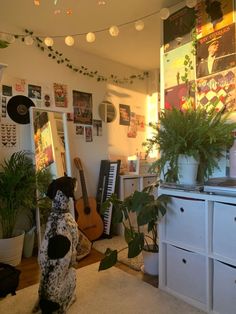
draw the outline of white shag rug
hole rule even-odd
[[[115,267],[109,269],[98,273],[99,263],[95,263],[77,270],[77,300],[70,308],[67,313],[68,314],[147,314],[199,314],[203,312],[170,295],[169,295],[133,276]],[[33,307],[37,299],[37,294],[38,284],[17,291],[16,296],[8,296],[0,301],[0,313],[7,314],[30,314]]]
[[[109,239],[107,238],[98,240],[93,243],[93,248],[102,253],[106,253],[105,252],[107,248],[120,250],[128,246],[127,245],[123,236],[113,236],[113,237]],[[118,261],[126,265],[135,270],[140,271],[142,266],[143,266],[143,257],[141,252],[137,257],[130,259],[127,257],[128,251],[128,249],[126,249],[121,251],[118,255]]]

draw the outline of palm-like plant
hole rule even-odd
[[[36,181],[40,188],[48,184],[50,176],[49,172],[44,170],[36,171],[32,160],[28,153],[24,151],[18,151],[20,152],[13,153],[9,159],[5,159],[1,165],[0,180],[0,221],[2,228],[2,238],[8,238],[12,237],[16,221],[20,214],[25,211],[30,212],[37,206],[36,187]]]
[[[223,155],[224,151],[232,145],[233,141],[232,131],[236,129],[236,122],[229,122],[229,113],[224,114],[221,110],[216,110],[216,104],[206,106],[198,106],[196,109],[191,106],[185,110],[181,110],[174,108],[170,110],[165,110],[161,112],[158,124],[151,124],[153,131],[153,136],[144,143],[148,153],[153,149],[159,149],[160,153],[160,157],[152,166],[152,171],[164,173],[165,182],[176,182],[178,177],[178,157],[182,154],[195,157],[200,163],[198,174],[198,181],[202,181],[213,173],[214,169],[218,167],[218,161]]]

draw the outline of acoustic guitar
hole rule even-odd
[[[90,241],[96,240],[102,235],[104,228],[103,222],[102,218],[97,211],[97,205],[95,197],[88,197],[84,174],[80,158],[74,158],[74,163],[78,170],[79,170],[81,186],[82,190],[82,198],[76,201],[75,207],[78,214],[77,224],[81,231],[83,231]]]

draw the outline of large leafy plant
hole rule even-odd
[[[115,265],[118,259],[118,253],[128,248],[128,258],[133,258],[139,255],[143,249],[154,252],[158,252],[159,249],[158,244],[158,223],[162,216],[164,216],[166,212],[168,197],[162,196],[155,198],[153,192],[154,186],[150,186],[141,191],[136,191],[132,194],[123,200],[121,200],[114,194],[107,200],[102,205],[101,213],[103,214],[112,203],[113,207],[112,224],[122,223],[124,228],[124,235],[127,246],[119,251],[111,248],[106,248],[105,257],[100,261],[99,270],[104,270]],[[131,219],[131,215],[136,215],[136,223]]]
[[[31,156],[25,151],[20,151],[12,154],[10,158],[3,161],[0,168],[0,221],[2,229],[2,238],[9,238],[13,236],[14,227],[19,216],[22,212],[30,213],[34,210],[38,203],[38,200],[36,194],[36,181],[41,195],[42,195],[51,178],[49,171],[45,170],[36,171]]]
[[[176,182],[178,178],[178,156],[182,154],[195,157],[200,162],[198,174],[198,180],[201,184],[205,177],[206,178],[212,174],[215,168],[218,168],[218,161],[223,155],[226,149],[232,146],[233,140],[232,131],[236,129],[236,123],[228,121],[230,113],[225,113],[221,110],[217,110],[217,104],[202,106],[195,108],[191,105],[181,110],[173,107],[171,110],[163,110],[160,114],[159,124],[151,124],[153,131],[153,136],[144,143],[148,153],[154,149],[160,150],[160,158],[152,164],[151,170],[159,173],[163,173],[165,181],[170,182]]]

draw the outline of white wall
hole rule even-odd
[[[135,81],[133,85],[128,84],[120,87],[110,83],[98,82],[92,78],[88,78],[73,72],[62,64],[58,65],[55,61],[47,57],[47,53],[42,52],[34,46],[27,46],[23,43],[17,41],[6,48],[0,50],[0,63],[5,63],[9,65],[4,72],[1,84],[11,84],[13,78],[21,78],[26,80],[26,88],[28,84],[41,85],[43,89],[49,90],[53,96],[53,83],[59,83],[66,84],[68,88],[69,107],[65,110],[68,112],[73,112],[72,101],[72,89],[76,90],[91,93],[93,98],[93,119],[99,119],[98,112],[98,104],[108,96],[110,101],[114,103],[118,112],[119,104],[126,104],[130,106],[132,111],[142,115],[146,114],[146,100],[147,82],[143,81]],[[68,123],[71,159],[77,156],[81,158],[83,164],[88,194],[95,197],[101,158],[107,160],[109,153],[128,156],[135,153],[137,149],[142,150],[142,143],[145,139],[145,132],[139,132],[137,138],[127,138],[127,126],[123,126],[119,125],[119,112],[116,119],[113,123],[107,124],[103,123],[103,133],[102,137],[93,136],[93,142],[85,142],[85,140],[75,134],[75,125],[72,121]],[[130,74],[139,73],[135,70],[121,65],[95,56],[86,54],[82,52],[79,54],[69,47],[65,47],[64,56],[69,58],[76,65],[83,65],[87,66],[92,70],[97,70],[107,76],[112,73],[123,77]],[[30,134],[30,129],[29,125],[18,125],[19,131],[19,147],[16,149],[31,149]],[[0,161],[5,157],[10,155],[13,151],[12,149],[0,149]],[[14,123],[11,119],[2,118],[0,123]],[[72,173],[79,178],[78,172],[72,163]],[[51,109],[58,109],[52,104]]]

